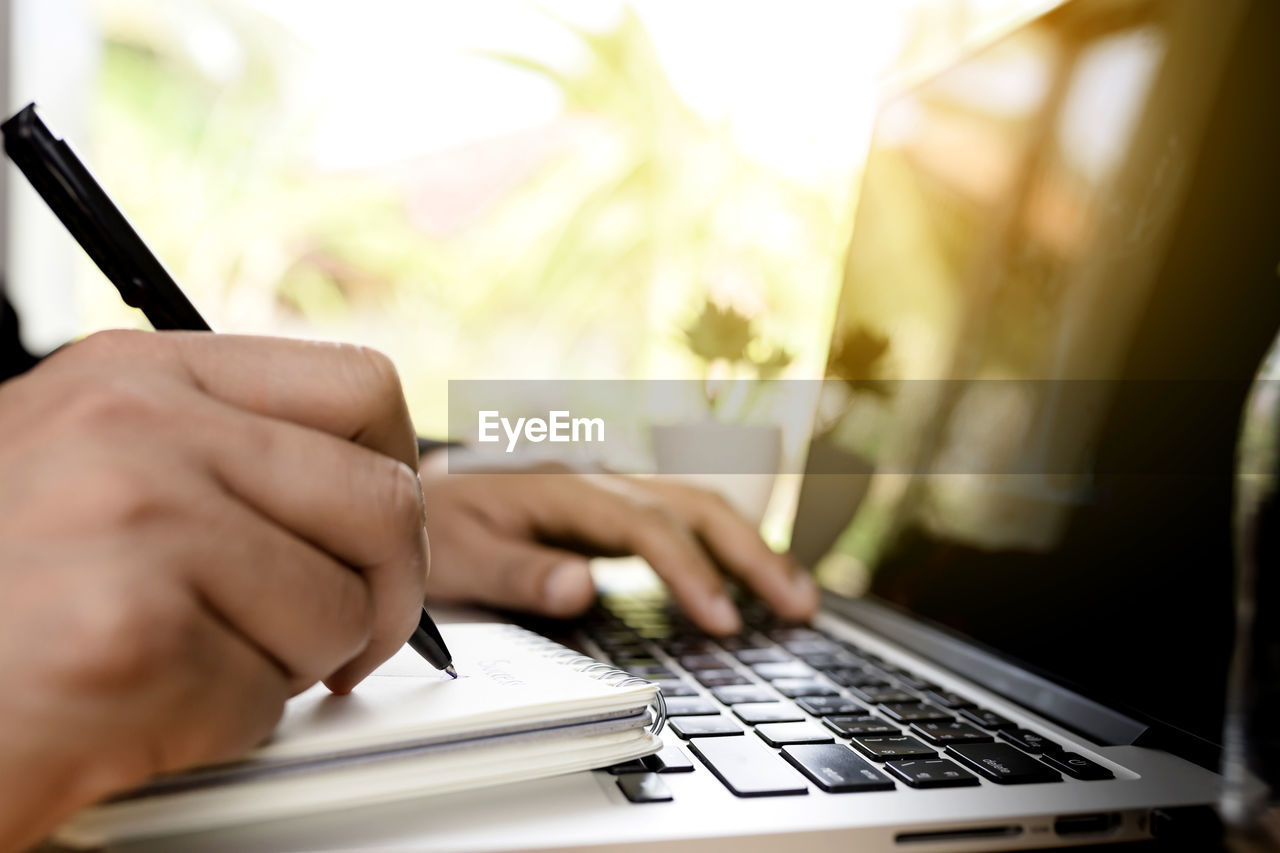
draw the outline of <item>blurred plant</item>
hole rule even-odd
[[[742,408],[749,408],[761,391],[760,383],[777,378],[791,363],[794,356],[785,346],[763,340],[755,328],[753,319],[731,306],[724,306],[707,297],[696,317],[681,329],[688,349],[703,362],[703,393],[709,410],[713,416],[722,414],[722,403],[726,400],[728,383],[743,379],[749,385]]]
[[[829,354],[826,375],[841,380],[854,394],[863,392],[882,398],[890,395],[890,389],[881,376],[883,363],[889,349],[889,339],[862,324],[850,325],[834,340]]]

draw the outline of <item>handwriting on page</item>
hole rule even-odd
[[[512,662],[508,659],[499,658],[497,659],[482,659],[474,662],[474,666],[480,670],[493,681],[502,686],[520,688],[527,686],[525,682],[510,672]]]

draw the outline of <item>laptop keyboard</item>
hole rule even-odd
[[[742,605],[745,629],[739,636],[715,639],[699,630],[659,592],[649,596],[605,596],[583,622],[586,635],[613,665],[659,684],[668,707],[668,725],[684,746],[669,745],[656,755],[609,768],[629,802],[667,802],[674,798],[662,775],[707,770],[738,797],[808,795],[811,785],[831,794],[892,790],[900,784],[919,789],[980,785],[984,781],[1001,785],[1061,782],[1064,776],[1081,780],[1114,779],[1110,770],[906,669],[891,664],[858,646],[810,627],[779,624],[758,601]]]

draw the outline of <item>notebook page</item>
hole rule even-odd
[[[319,684],[291,700],[271,740],[251,756],[252,760],[272,761],[408,742],[421,743],[490,731],[522,730],[561,721],[601,718],[635,711],[649,704],[657,689],[652,685],[617,686],[548,657],[543,639],[510,625],[499,623],[472,623],[441,626],[460,676],[456,681],[437,671],[406,647],[346,696],[334,696]]]

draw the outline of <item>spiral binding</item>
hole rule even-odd
[[[548,658],[616,687],[639,685],[652,685],[651,681],[631,674],[573,650],[542,635],[519,626],[510,625],[512,632],[517,633],[532,646],[543,651]],[[665,726],[667,715],[665,699],[659,689],[650,708],[653,719],[650,729],[652,735],[659,735]]]

